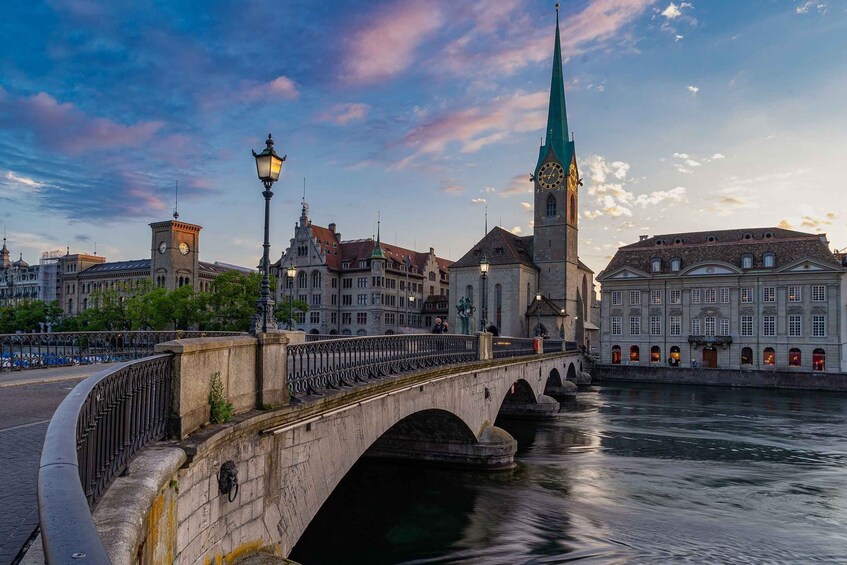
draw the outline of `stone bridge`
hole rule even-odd
[[[512,466],[517,443],[507,432],[493,425],[498,416],[525,418],[555,418],[560,404],[551,396],[572,393],[577,375],[581,372],[582,360],[578,352],[559,352],[490,360],[490,345],[480,348],[482,359],[461,365],[433,367],[298,399],[296,404],[256,409],[272,388],[260,378],[268,354],[252,337],[176,341],[160,348],[173,353],[177,382],[191,381],[190,376],[218,372],[239,415],[229,424],[200,426],[197,418],[182,417],[181,440],[159,443],[145,450],[131,463],[128,474],[115,480],[93,513],[97,529],[113,563],[230,563],[247,554],[263,551],[286,557],[319,509],[352,466],[362,457],[422,460],[442,464],[500,469]],[[196,414],[198,407],[189,397],[208,399],[207,389],[191,392],[180,384],[181,415]],[[223,494],[219,482],[227,461],[235,471],[238,486]]]

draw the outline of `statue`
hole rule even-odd
[[[458,332],[461,334],[470,335],[470,322],[473,316],[475,310],[471,297],[461,297],[456,307],[459,325]]]

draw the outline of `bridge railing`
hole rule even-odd
[[[0,334],[0,372],[56,367],[128,361],[152,355],[156,344],[178,339],[204,337],[242,335],[238,332],[173,331],[93,331],[91,332],[63,332]]]
[[[436,366],[469,362],[479,360],[479,336],[445,334],[421,334],[346,338],[324,340],[287,346],[288,385],[290,394],[294,397],[306,394],[316,394],[319,389],[335,389],[376,378]]]
[[[112,480],[125,470],[131,458],[146,445],[166,435],[172,389],[172,355],[157,355],[145,359],[129,362],[101,372],[80,383],[62,402],[51,419],[44,442],[38,476],[38,503],[42,540],[47,563],[69,563],[79,559],[86,563],[105,564],[110,562],[94,524],[91,511]]]
[[[492,344],[494,359],[528,355],[532,355],[536,352],[534,348],[535,338],[519,338],[504,336],[493,337]]]

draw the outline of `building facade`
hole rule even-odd
[[[775,228],[746,229],[672,234],[643,238],[639,242],[620,248],[598,279],[601,284],[601,363],[623,364],[694,366],[717,368],[765,368],[838,372],[843,364],[840,337],[843,314],[845,268],[829,249],[825,236]]]
[[[569,140],[558,19],[557,13],[550,94],[545,143],[540,147],[534,172],[531,176],[534,195],[533,236],[519,237],[497,226],[450,268],[452,296],[466,298],[472,302],[475,309],[470,331],[480,330],[483,301],[487,312],[487,325],[494,325],[502,335],[521,336],[543,335],[563,338],[588,347],[596,327],[590,320],[593,297],[593,273],[578,258],[579,189],[581,185],[573,140]],[[486,295],[482,299],[483,281],[480,272],[480,263],[483,258],[489,263],[489,271],[484,283]],[[452,311],[449,320],[455,326],[458,322],[457,313]]]
[[[436,256],[433,247],[427,252],[420,252],[382,243],[378,233],[376,239],[343,240],[334,222],[325,227],[313,224],[309,218],[308,207],[304,202],[293,238],[278,262],[271,266],[271,272],[281,280],[275,299],[279,303],[291,299],[304,301],[310,307],[306,313],[296,312],[293,328],[313,333],[335,335],[378,335],[425,331],[432,326],[436,306],[444,307],[449,291],[448,269],[451,262]],[[290,264],[297,270],[293,279],[288,278],[286,271]],[[443,296],[445,300],[434,300]]]
[[[6,244],[6,239],[4,236],[3,245],[0,249],[0,306],[15,306],[23,302],[40,299],[41,291],[40,287],[39,266],[35,265],[31,266],[24,261],[21,254],[17,261],[11,261],[10,254]]]

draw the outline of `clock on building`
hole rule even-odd
[[[163,240],[158,246],[158,250],[160,254],[164,254],[166,251],[167,247],[165,242]]]
[[[180,243],[178,248],[180,253],[183,255],[187,255],[189,253],[190,249],[188,244],[184,242]]]
[[[569,169],[568,182],[568,187],[571,191],[575,192],[578,190],[579,180],[577,171],[576,167],[573,163]]]
[[[564,169],[559,163],[553,162],[548,162],[539,169],[538,176],[538,181],[540,186],[546,189],[550,189],[558,187],[564,179],[565,175]]]

